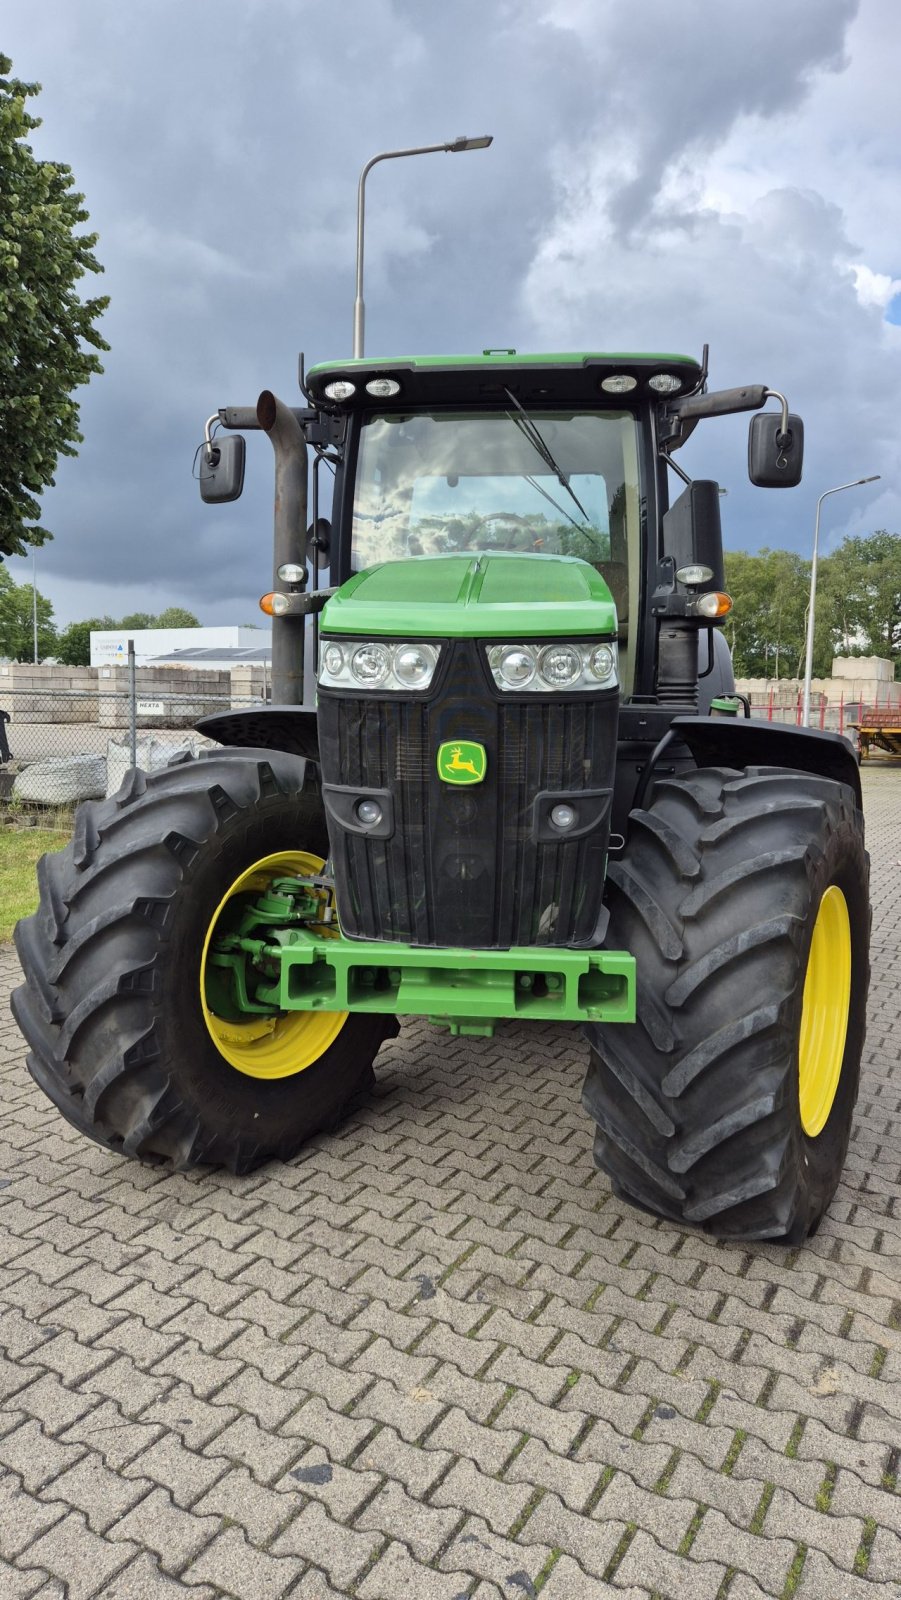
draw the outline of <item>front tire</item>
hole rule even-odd
[[[647,1210],[727,1237],[799,1242],[817,1227],[836,1190],[847,1153],[864,1041],[869,939],[868,868],[861,814],[849,787],[808,774],[776,768],[709,769],[657,784],[649,808],[631,813],[629,848],[610,869],[608,945],[636,954],[639,1015],[635,1025],[594,1025],[587,1030],[592,1050],[582,1101],[597,1123],[595,1158],[618,1194]]]
[[[271,1028],[218,1024],[204,1000],[201,964],[211,928],[228,895],[249,881],[250,868],[274,860],[286,874],[302,863],[318,865],[329,852],[323,813],[306,761],[279,751],[231,750],[181,762],[151,776],[132,771],[116,797],[80,806],[71,845],[39,862],[40,909],[16,928],[15,939],[26,981],[12,996],[13,1013],[30,1047],[27,1066],[38,1084],[72,1125],[109,1149],[186,1168],[208,1163],[244,1173],[272,1158],[288,1159],[315,1131],[335,1125],[350,1098],[371,1078],[373,1058],[397,1022],[379,1016],[289,1013]]]

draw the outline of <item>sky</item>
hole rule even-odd
[[[689,473],[721,480],[726,546],[810,551],[816,499],[825,488],[878,471],[881,481],[825,501],[821,538],[827,551],[848,534],[901,530],[901,229],[901,97],[897,92],[898,0],[781,0],[777,7],[726,0],[492,0],[347,0],[324,10],[297,0],[157,0],[143,7],[93,0],[4,0],[0,44],[19,78],[41,82],[35,153],[69,163],[87,203],[105,273],[84,292],[107,292],[105,373],[80,392],[83,445],[44,496],[43,520],[56,537],[36,553],[38,588],[53,601],[58,622],[185,604],[207,623],[264,622],[256,601],[271,581],[272,451],[262,435],[249,436],[245,495],[229,507],[203,506],[190,470],[205,418],[223,404],[252,405],[263,387],[298,405],[297,352],[312,362],[346,357],[351,351],[356,183],[361,166],[375,152],[491,132],[490,150],[382,163],[367,180],[366,355],[479,352],[482,348],[710,351],[710,388],[761,382],[784,392],[806,423],[805,477],[797,490],[754,490],[746,480],[747,416],[702,423],[678,458]],[[31,560],[8,561],[16,581],[30,581]]]

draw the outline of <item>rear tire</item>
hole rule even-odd
[[[302,851],[328,856],[327,834],[317,789],[309,783],[310,765],[296,756],[272,750],[231,750],[181,762],[151,776],[132,771],[116,797],[80,806],[71,845],[39,862],[40,905],[35,915],[19,924],[14,937],[27,981],[12,994],[12,1010],[30,1048],[27,1065],[39,1085],[71,1124],[105,1147],[151,1161],[169,1160],[178,1168],[215,1163],[243,1173],[273,1158],[287,1159],[317,1130],[334,1126],[352,1096],[371,1079],[374,1055],[397,1027],[394,1019],[352,1013],[309,1066],[270,1079],[234,1068],[218,1049],[201,1006],[200,959],[207,931],[225,894],[252,864],[279,852]]]
[[[590,1025],[591,1058],[582,1101],[596,1122],[595,1159],[620,1195],[648,1211],[731,1238],[801,1241],[820,1223],[838,1185],[848,1147],[864,1042],[869,940],[868,867],[861,815],[851,788],[823,778],[780,768],[750,768],[744,772],[710,768],[657,784],[648,809],[632,812],[628,850],[610,869],[608,944],[637,957],[638,1019],[634,1025]],[[845,969],[847,1001],[833,998],[841,966]]]

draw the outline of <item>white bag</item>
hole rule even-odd
[[[98,755],[75,755],[51,758],[25,767],[16,777],[13,788],[13,797],[19,800],[48,805],[72,804],[85,799],[101,798],[106,794],[107,774],[105,757]]]

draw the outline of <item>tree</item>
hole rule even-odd
[[[27,111],[27,100],[39,93],[39,85],[10,78],[12,62],[0,53],[0,319],[0,554],[24,554],[27,544],[40,544],[53,535],[36,523],[41,511],[37,497],[53,482],[58,456],[77,454],[79,409],[72,392],[102,370],[97,352],[109,348],[94,326],[108,303],[107,296],[80,300],[75,287],[85,274],[103,271],[92,252],[98,236],[77,231],[88,217],[67,165],[37,159],[24,137],[41,123]]]
[[[199,620],[193,613],[182,607],[171,606],[162,611],[156,618],[152,625],[161,628],[194,628],[202,626]]]
[[[133,613],[118,620],[109,616],[88,619],[71,623],[61,632],[58,642],[57,653],[62,661],[69,665],[88,665],[90,661],[90,635],[92,631],[111,631],[115,630],[136,632],[146,628],[199,627],[200,623],[194,614],[181,607],[174,606],[165,609],[158,616],[148,613]]]
[[[32,661],[34,656],[34,590],[30,584],[16,584],[4,569],[0,566],[0,655],[22,661]],[[37,592],[38,659],[56,652],[57,636],[53,620],[53,607],[50,601]]]
[[[809,587],[809,563],[792,552],[765,548],[755,555],[742,551],[727,552],[725,558],[726,589],[734,601],[725,629],[732,652],[737,676],[773,678],[796,676],[803,658],[806,620],[805,616]]]
[[[865,652],[891,659],[901,656],[901,536],[878,530],[868,537],[853,536],[846,538],[836,551],[821,562],[818,588],[828,597],[840,620],[841,641],[845,649],[862,648]]]
[[[105,616],[71,623],[59,634],[56,653],[62,662],[71,666],[86,666],[90,664],[90,632],[116,628],[115,619]]]

